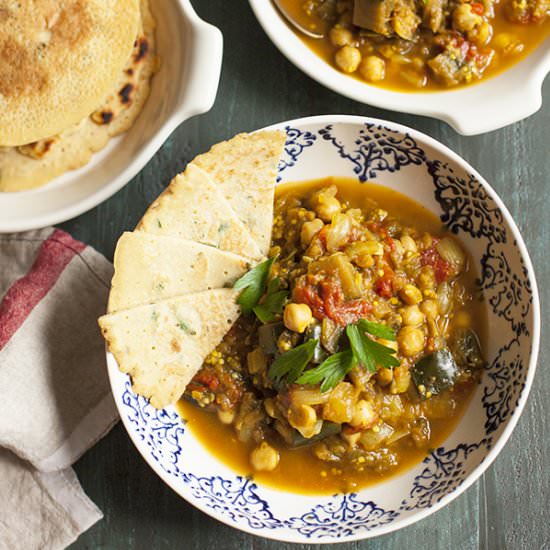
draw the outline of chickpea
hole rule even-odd
[[[457,30],[462,32],[465,31],[470,31],[483,22],[483,18],[472,11],[472,6],[466,2],[456,7],[452,14],[453,22],[453,27]]]
[[[428,299],[423,301],[420,305],[421,311],[425,314],[428,319],[434,319],[438,317],[439,311],[438,305],[436,301],[431,299]]]
[[[329,36],[331,43],[335,46],[340,47],[352,44],[353,40],[353,35],[351,31],[339,25],[335,25],[329,32]]]
[[[377,371],[376,375],[377,383],[381,386],[386,386],[391,383],[391,382],[393,378],[393,370],[388,368],[382,368]]]
[[[490,40],[492,36],[493,30],[491,25],[486,21],[485,21],[474,29],[468,33],[468,38],[478,46],[483,46],[487,44]]]
[[[369,428],[371,426],[378,420],[378,416],[372,404],[365,400],[359,400],[355,406],[352,418],[350,422],[349,421],[350,425],[357,428],[360,427],[363,429]]]
[[[359,67],[359,71],[362,77],[366,80],[372,82],[377,82],[383,80],[385,77],[385,62],[380,58],[374,55],[369,55],[362,60]]]
[[[320,195],[317,204],[315,208],[317,214],[323,221],[330,222],[335,214],[339,213],[341,209],[341,205],[339,201],[334,197]]]
[[[323,220],[316,218],[314,220],[306,222],[302,225],[301,232],[300,236],[302,245],[305,247],[309,245],[314,237],[324,226]]]
[[[335,57],[335,62],[338,67],[344,72],[348,73],[352,73],[356,71],[359,66],[361,62],[362,57],[360,52],[357,48],[347,45],[341,48],[336,52]]]
[[[306,304],[301,304],[291,303],[286,305],[284,312],[284,325],[290,330],[302,334],[312,321],[313,317],[310,307]]]
[[[278,465],[280,458],[279,452],[263,440],[260,445],[253,450],[250,456],[250,461],[253,468],[257,471],[273,471]]]
[[[398,332],[397,339],[401,353],[408,357],[412,357],[423,351],[425,340],[425,336],[423,331],[417,327],[405,326]]]
[[[401,309],[400,312],[402,319],[403,324],[413,326],[417,326],[421,325],[424,321],[424,313],[419,309],[418,305],[411,305]]]
[[[218,408],[217,414],[218,418],[222,424],[228,425],[232,423],[235,417],[235,412],[233,411],[226,411],[219,409]]]
[[[406,304],[411,305],[417,304],[422,301],[423,296],[421,291],[415,286],[411,284],[406,284],[399,292],[400,297]]]
[[[294,406],[290,407],[287,414],[288,421],[291,426],[300,432],[301,435],[305,438],[310,438],[317,434],[322,427],[322,420],[318,419],[315,410],[312,406],[301,404],[303,405]]]

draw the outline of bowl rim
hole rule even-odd
[[[405,518],[397,520],[368,531],[335,540],[319,539],[308,543],[315,544],[334,544],[369,539],[405,528],[433,514],[454,500],[476,482],[495,460],[508,441],[525,407],[532,385],[537,365],[539,349],[541,324],[539,294],[533,266],[527,249],[516,223],[505,205],[491,185],[466,161],[448,147],[426,134],[403,125],[386,120],[355,115],[319,115],[275,123],[256,131],[283,129],[288,126],[297,127],[307,124],[346,124],[359,125],[370,124],[386,126],[403,134],[407,133],[414,139],[429,146],[456,163],[474,176],[502,212],[515,240],[521,257],[525,263],[528,279],[532,287],[532,304],[533,332],[531,338],[531,346],[524,388],[515,407],[498,439],[481,462],[464,480],[461,484],[430,507],[418,511]],[[259,537],[286,542],[302,543],[306,541],[276,531],[258,532],[247,525],[237,525],[223,515],[218,515],[199,500],[184,497],[177,488],[172,476],[165,472],[158,463],[151,459],[126,415],[119,408],[119,400],[115,395],[115,402],[125,428],[130,438],[145,461],[166,484],[188,503],[214,519],[236,529]],[[106,347],[108,373],[112,391],[120,383],[114,380],[120,373],[115,359]],[[176,412],[175,405],[170,405],[167,410]],[[280,494],[290,494],[286,490]]]
[[[36,229],[63,222],[85,213],[109,198],[122,188],[142,170],[180,124],[192,117],[210,110],[214,103],[218,88],[221,71],[223,48],[223,39],[221,31],[216,27],[200,18],[188,0],[176,0],[172,9],[179,10],[190,31],[185,43],[194,45],[184,52],[186,61],[190,66],[186,93],[184,98],[188,103],[180,103],[169,115],[159,128],[142,147],[140,151],[124,169],[106,180],[105,185],[71,204],[37,216],[5,221],[0,220],[0,233],[19,232]],[[201,81],[202,87],[200,93],[196,86],[197,75],[196,66],[202,61],[208,61],[209,70],[205,72]],[[3,195],[8,196],[26,197],[39,192],[44,186],[20,192],[0,193],[0,202]],[[113,137],[109,142],[113,144],[118,137]],[[101,154],[105,149],[94,154]],[[126,132],[132,132],[131,128]],[[82,169],[87,170],[85,165]]]
[[[333,67],[311,50],[289,26],[271,0],[248,0],[251,8],[264,31],[273,43],[286,58],[309,77],[337,93],[362,103],[385,109],[437,118],[446,122],[462,135],[477,135],[498,129],[528,117],[540,109],[542,102],[542,87],[545,77],[550,71],[550,35],[532,52],[508,69],[472,85],[449,90],[407,93],[374,86],[344,74]],[[479,108],[479,98],[484,93],[491,104],[491,114]],[[512,73],[516,73],[513,79],[514,87],[509,86],[503,79],[512,78]]]

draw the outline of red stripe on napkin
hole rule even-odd
[[[5,295],[0,305],[0,351],[5,346],[12,336],[24,322],[33,309],[46,295],[54,285],[61,274],[73,257],[81,252],[86,248],[85,244],[74,239],[65,232],[57,229],[41,244],[36,260],[28,273],[12,285]]]

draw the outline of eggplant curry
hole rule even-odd
[[[508,68],[536,48],[550,33],[550,0],[282,0],[287,10],[304,26],[324,35],[322,39],[301,38],[318,54],[338,69],[368,82],[396,90],[411,91],[423,89],[439,90],[469,84]]]
[[[413,201],[388,188],[341,178],[278,186],[270,257],[235,282],[243,314],[190,384],[179,406],[191,429],[209,449],[240,472],[275,486],[310,493],[350,491],[388,476],[422,459],[448,435],[479,381],[485,365],[481,349],[485,326],[484,307],[475,289],[475,276],[461,243],[444,232],[438,219]]]

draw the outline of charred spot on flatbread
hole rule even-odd
[[[136,41],[135,46],[134,61],[137,62],[141,61],[147,54],[149,50],[149,43],[146,37],[141,37]]]
[[[37,160],[43,158],[51,149],[56,140],[54,137],[49,139],[41,140],[27,145],[21,146],[17,148],[18,152],[26,156]]]
[[[131,95],[134,89],[134,88],[133,84],[129,83],[124,86],[118,93],[119,96],[122,103],[123,104],[125,105],[131,102]]]

